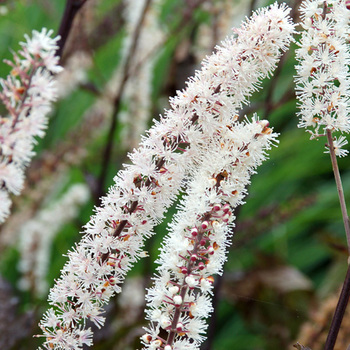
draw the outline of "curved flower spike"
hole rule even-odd
[[[8,112],[7,117],[0,117],[0,223],[4,222],[10,213],[11,200],[8,193],[19,195],[22,189],[24,180],[24,172],[34,154],[33,149],[37,137],[44,137],[47,124],[47,116],[51,109],[51,104],[56,98],[57,91],[54,78],[51,73],[59,73],[62,69],[58,64],[59,59],[55,54],[59,37],[51,38],[53,31],[48,31],[44,28],[41,32],[33,31],[31,38],[26,35],[26,42],[19,43],[22,48],[18,54],[14,54],[14,62],[4,61],[12,67],[11,74],[5,79],[0,79],[1,90],[0,97]]]
[[[80,243],[68,255],[68,261],[62,270],[62,274],[50,292],[49,301],[54,308],[48,311],[40,324],[46,340],[43,346],[47,349],[81,349],[84,344],[91,344],[92,331],[85,328],[86,320],[90,320],[100,327],[104,321],[102,306],[109,301],[112,295],[121,291],[120,285],[136,260],[143,254],[142,249],[143,241],[152,234],[153,227],[159,221],[178,193],[183,178],[194,170],[211,147],[213,140],[226,132],[227,125],[231,125],[237,118],[236,111],[257,88],[261,79],[269,75],[277,63],[281,55],[292,39],[294,27],[288,15],[289,9],[284,5],[275,4],[255,14],[236,31],[235,37],[229,38],[218,47],[216,52],[205,60],[201,69],[187,82],[187,88],[180,92],[170,101],[172,109],[166,112],[166,117],[155,123],[141,143],[139,148],[130,155],[132,163],[119,172],[108,194],[102,198],[102,206],[95,209],[95,213],[85,227],[85,234]]]

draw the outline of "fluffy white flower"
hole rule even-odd
[[[63,69],[58,65],[59,57],[54,55],[57,49],[57,42],[59,39],[59,37],[51,38],[54,30],[48,30],[44,27],[40,32],[33,30],[31,38],[26,34],[25,36],[26,42],[21,42],[23,56],[29,60],[33,57],[39,57],[43,61],[44,65],[47,69],[53,73],[58,73]],[[26,61],[21,64],[26,65]]]
[[[147,297],[148,307],[146,311],[147,317],[153,324],[153,329],[163,329],[168,335],[166,344],[176,347],[178,342],[187,339],[197,347],[205,339],[204,334],[206,327],[205,320],[212,310],[209,297],[214,279],[213,275],[222,273],[224,263],[226,259],[226,248],[230,243],[232,222],[234,218],[232,212],[237,205],[243,203],[243,199],[246,193],[245,188],[250,182],[250,176],[266,157],[266,152],[275,141],[276,136],[268,126],[268,122],[254,120],[251,122],[237,123],[227,127],[226,132],[219,135],[193,177],[187,189],[188,194],[181,203],[180,212],[175,215],[175,219],[170,226],[171,232],[165,239],[158,262],[158,275],[155,279],[153,287],[149,289]],[[178,286],[179,290],[174,297],[169,298],[166,292],[168,286]],[[163,318],[172,320],[171,325],[162,323],[158,320]],[[150,349],[149,343],[144,342],[145,348]],[[207,178],[216,180],[208,183]],[[152,318],[153,314],[157,314],[157,319]],[[156,333],[153,340],[160,334]],[[177,264],[172,263],[176,260]]]
[[[44,131],[47,125],[47,115],[51,108],[51,104],[56,98],[56,88],[52,74],[62,70],[58,63],[58,59],[55,55],[58,38],[51,39],[52,32],[44,29],[40,32],[33,31],[32,38],[26,35],[27,42],[21,43],[22,49],[18,55],[14,53],[14,63],[6,61],[13,68],[11,74],[5,79],[0,79],[1,90],[0,97],[8,111],[8,116],[0,118],[0,185],[3,190],[18,195],[23,187],[24,175],[24,169],[34,155],[33,146],[36,137],[44,137]],[[4,221],[9,214],[8,206],[0,206],[0,223]]]
[[[0,163],[0,187],[5,186],[8,190],[10,192],[14,194],[18,195],[22,189],[24,180],[23,170],[19,169],[15,164],[4,161]]]
[[[344,147],[344,146],[348,144],[348,143],[347,139],[343,136],[338,137],[340,138],[334,138],[333,142],[334,152],[335,150],[335,155],[339,157],[345,157],[350,152],[347,150],[342,148]],[[329,148],[323,153],[330,153]],[[329,147],[328,145],[327,147]]]
[[[311,1],[307,0],[302,3],[300,10],[304,30],[302,34],[296,56],[299,63],[296,67],[297,73],[295,80],[297,85],[296,90],[300,110],[298,114],[300,118],[299,127],[304,127],[311,133],[312,137],[317,137],[318,133],[323,133],[326,129],[346,132],[350,131],[349,107],[350,79],[349,73],[350,55],[348,43],[350,12],[346,7],[345,0],[317,0]]]
[[[66,349],[66,339],[76,339],[76,349],[81,349],[83,344],[78,342],[77,330],[65,320],[61,311],[66,308],[75,309],[75,318],[85,321],[91,313],[97,315],[102,313],[102,307],[113,294],[120,291],[120,284],[134,263],[140,256],[144,239],[152,235],[152,229],[162,218],[164,212],[174,200],[185,176],[194,173],[197,165],[217,141],[218,134],[223,138],[227,131],[227,125],[231,125],[236,119],[236,109],[247,101],[251,93],[257,89],[260,80],[270,74],[279,60],[281,53],[291,41],[294,27],[288,15],[289,9],[284,5],[279,6],[276,4],[257,13],[238,30],[235,36],[224,41],[214,54],[205,60],[201,69],[188,81],[187,88],[180,92],[171,101],[171,109],[148,131],[147,136],[143,138],[139,148],[130,155],[132,164],[126,166],[114,179],[116,183],[102,199],[102,206],[95,209],[95,213],[85,227],[85,235],[75,249],[68,254],[68,261],[62,270],[62,274],[50,292],[49,301],[55,307],[59,321],[54,327],[49,327],[44,318],[40,325],[46,339],[44,346],[48,349]],[[192,242],[175,246],[177,252],[181,251],[186,255],[186,250],[193,246]],[[178,348],[186,349],[190,343],[178,341]],[[178,265],[182,258],[171,260],[172,265],[182,271]],[[149,343],[149,348],[157,348],[157,339]],[[223,220],[228,222],[227,213],[223,212]],[[211,204],[205,204],[204,208],[208,209]],[[79,300],[84,294],[84,302]],[[59,337],[52,335],[60,332]],[[219,250],[224,249],[224,243]],[[198,285],[204,285],[201,280]],[[209,275],[206,280],[210,281]]]

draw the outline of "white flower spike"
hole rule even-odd
[[[227,133],[227,125],[232,125],[237,118],[236,110],[246,103],[251,93],[257,89],[261,80],[269,75],[276,66],[281,54],[291,42],[294,29],[287,6],[274,4],[268,8],[257,12],[235,32],[235,36],[224,41],[214,54],[205,60],[200,71],[188,81],[186,89],[180,92],[170,101],[172,109],[166,112],[166,117],[155,123],[141,143],[139,148],[130,155],[131,163],[115,177],[115,185],[111,187],[107,196],[102,198],[102,206],[95,209],[95,213],[85,227],[85,234],[80,243],[68,255],[68,261],[64,267],[61,276],[51,290],[49,300],[55,311],[51,309],[46,313],[40,325],[46,339],[44,345],[45,349],[81,349],[83,345],[82,339],[88,343],[91,339],[91,329],[84,329],[87,318],[99,327],[104,323],[102,306],[107,303],[112,295],[119,292],[125,275],[140,256],[144,239],[151,235],[154,226],[163,217],[163,213],[176,197],[184,177],[189,173],[193,173],[203,157],[217,143],[216,139]],[[202,288],[210,289],[209,280],[196,281],[201,284]],[[149,344],[155,349],[161,341],[157,339]],[[230,214],[227,210],[222,221],[229,221]],[[168,325],[170,320],[163,318],[159,321],[164,325]],[[196,329],[202,327],[192,322],[192,327]],[[204,228],[196,226],[199,232]],[[197,284],[190,280],[193,287]],[[186,242],[179,242],[180,246]]]
[[[296,90],[300,110],[298,114],[300,118],[299,127],[304,127],[310,132],[313,138],[324,134],[326,130],[346,132],[350,132],[350,108],[349,104],[350,84],[350,76],[349,72],[350,56],[348,41],[349,33],[350,10],[347,9],[345,0],[308,0],[303,2],[300,8],[303,30],[299,45],[300,47],[296,52],[296,56],[299,63],[296,67],[297,73],[295,80],[297,85]]]
[[[0,116],[0,223],[4,222],[10,213],[11,200],[8,193],[19,195],[22,189],[24,181],[24,171],[34,154],[33,149],[37,137],[44,137],[47,124],[47,116],[51,109],[51,104],[56,98],[56,82],[52,74],[63,70],[58,64],[59,57],[55,56],[58,37],[51,39],[52,31],[48,31],[44,28],[41,32],[33,31],[32,38],[25,36],[27,41],[20,43],[22,48],[18,54],[14,54],[14,62],[4,61],[12,67],[12,73],[5,79],[0,79],[1,90],[0,97],[9,114],[4,117]]]
[[[205,339],[206,319],[212,311],[210,297],[213,287],[213,275],[222,273],[224,263],[226,259],[226,250],[231,240],[230,229],[233,225],[233,209],[242,204],[246,193],[246,187],[250,182],[250,176],[266,157],[265,153],[276,140],[276,136],[268,126],[267,121],[257,121],[253,119],[252,123],[247,122],[235,125],[227,130],[226,134],[217,139],[217,144],[208,154],[202,165],[198,169],[188,189],[188,196],[181,202],[181,209],[171,226],[171,230],[162,247],[157,269],[159,274],[155,279],[154,285],[148,292],[147,298],[148,302],[147,317],[152,323],[146,330],[149,341],[144,341],[145,335],[142,339],[146,349],[153,349],[154,341],[161,341],[161,345],[154,349],[160,350],[172,346],[176,349],[185,349],[183,342],[192,344],[191,349],[198,349],[201,342]],[[178,289],[175,296],[172,291],[175,285]],[[161,323],[162,319],[170,320],[167,324]],[[215,185],[209,180],[215,178]]]

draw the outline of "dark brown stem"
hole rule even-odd
[[[101,96],[101,92],[96,85],[95,85],[91,82],[87,82],[85,83],[81,83],[79,86],[81,89],[91,93],[92,94],[98,97]]]
[[[350,267],[348,264],[348,269],[339,300],[334,314],[329,332],[327,338],[324,349],[327,350],[333,350],[336,342],[339,331],[343,318],[348,302],[350,294]],[[338,195],[340,203],[344,226],[345,229],[348,247],[348,252],[350,252],[350,229],[349,218],[347,212],[344,194],[337,161],[334,146],[332,134],[331,130],[327,129],[326,134],[328,142],[328,146],[330,153],[333,171],[336,183]]]
[[[325,345],[324,350],[333,350],[337,339],[338,334],[343,318],[349,300],[350,294],[350,265],[348,265],[347,273],[345,279],[340,296],[338,302],[332,321],[331,325],[326,341]]]
[[[176,307],[174,314],[173,320],[171,325],[171,329],[169,332],[167,340],[166,345],[172,345],[174,341],[175,337],[175,336],[177,333],[176,327],[178,322],[179,322],[179,317],[180,319],[182,305],[178,307]],[[181,295],[182,300],[184,300],[188,287],[186,283],[185,285],[185,279],[182,287],[181,288],[180,297]]]
[[[67,0],[63,16],[60,25],[58,32],[58,35],[60,35],[60,38],[58,42],[58,48],[55,54],[61,58],[62,58],[62,56],[63,50],[72,27],[73,21],[76,15],[81,8],[86,2],[88,0]]]

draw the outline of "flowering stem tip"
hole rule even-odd
[[[294,29],[287,6],[276,3],[268,8],[258,11],[218,47],[215,53],[205,59],[200,70],[187,83],[187,87],[170,100],[171,109],[150,129],[138,148],[130,155],[131,163],[114,178],[115,182],[85,227],[85,234],[80,242],[68,255],[68,261],[62,270],[61,276],[51,290],[49,300],[53,307],[45,315],[40,325],[46,340],[43,346],[47,349],[81,349],[84,344],[92,345],[92,331],[84,326],[89,319],[99,327],[104,324],[103,307],[115,293],[119,293],[125,276],[135,262],[143,255],[142,248],[144,240],[153,234],[153,228],[163,217],[165,211],[173,202],[182,186],[196,173],[199,166],[209,153],[215,160],[217,148],[221,148],[220,138],[224,141],[230,127],[236,123],[238,109],[247,102],[250,95],[259,88],[260,82],[273,71],[282,53],[292,40]],[[226,244],[217,242],[224,237],[221,225],[225,226],[232,218],[231,210],[219,201],[208,205],[200,216],[194,215],[186,224],[186,231],[193,241],[192,255],[188,258],[186,249],[181,256],[189,260],[179,267],[185,284],[174,283],[170,301],[175,308],[189,308],[186,291],[200,284],[210,290],[211,278],[206,272],[211,265],[215,272],[217,268],[215,250],[222,251]],[[187,321],[181,316],[178,322],[165,323],[175,332],[187,332]],[[209,182],[214,189],[218,182],[226,185],[224,174],[217,173]],[[252,159],[260,159],[260,153],[251,148]],[[196,319],[192,322],[194,328],[202,329],[201,322]],[[232,204],[241,196],[231,196],[226,200]],[[203,281],[198,280],[198,271],[204,271]],[[214,235],[210,236],[215,230],[219,231],[217,240],[213,241]],[[264,128],[259,124],[256,134],[260,135]],[[204,295],[202,305],[209,305]],[[248,152],[243,144],[241,152]],[[227,190],[232,185],[227,183]]]
[[[37,137],[44,137],[47,124],[47,116],[51,109],[51,104],[56,98],[57,91],[55,77],[52,75],[59,72],[63,69],[58,65],[58,58],[55,54],[59,37],[51,38],[53,31],[44,29],[40,32],[33,31],[32,37],[25,35],[26,41],[21,43],[21,49],[18,54],[14,53],[12,61],[4,61],[12,67],[11,74],[5,79],[0,79],[1,90],[0,98],[8,112],[8,116],[0,116],[0,223],[4,222],[10,213],[11,200],[9,194],[19,195],[23,187],[24,179],[24,172],[34,154],[33,148]]]

